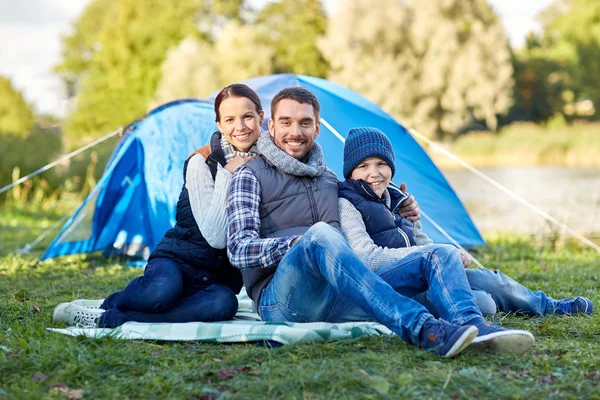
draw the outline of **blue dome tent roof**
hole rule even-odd
[[[68,254],[103,251],[107,254],[136,256],[146,258],[164,234],[174,223],[176,203],[183,183],[182,170],[185,159],[196,149],[208,143],[210,136],[216,129],[212,105],[215,94],[202,101],[187,99],[175,101],[159,107],[131,125],[112,157],[96,187],[66,224],[42,257],[44,259]],[[304,87],[316,95],[321,105],[321,133],[317,140],[323,148],[327,165],[342,178],[343,143],[349,129],[360,126],[374,126],[386,133],[392,142],[396,156],[396,183],[407,182],[408,190],[419,200],[419,206],[455,240],[463,246],[485,245],[483,240],[462,204],[442,174],[407,130],[379,107],[351,90],[323,79],[290,74],[281,74],[250,79],[244,82],[258,92],[265,111],[265,121],[270,117],[270,99],[283,88],[297,86]],[[422,219],[424,230],[436,243],[449,243],[448,239],[426,220]]]

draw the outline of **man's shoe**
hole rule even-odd
[[[462,351],[476,338],[478,330],[475,326],[463,326],[452,324],[442,320],[437,320],[434,318],[429,318],[423,325],[419,337],[421,338],[419,347],[425,350],[433,352],[443,357],[450,358],[454,357]]]
[[[94,309],[100,309],[100,307],[104,301],[103,299],[96,300],[86,299],[76,299],[71,302],[71,303],[85,308]]]
[[[492,353],[502,353],[521,354],[530,350],[534,343],[534,337],[530,332],[523,330],[507,329],[481,319],[480,321],[474,321],[464,326],[476,326],[478,330],[478,334],[471,344],[470,349]]]
[[[54,310],[53,317],[53,321],[55,324],[62,323],[69,325],[73,325],[87,327],[97,327],[98,318],[106,311],[99,309],[90,309],[71,303],[60,303]]]
[[[579,313],[592,314],[593,309],[593,305],[591,300],[581,296],[577,297],[561,300],[556,301],[554,314],[559,315],[569,315]]]

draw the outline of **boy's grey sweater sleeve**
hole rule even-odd
[[[375,271],[380,268],[407,256],[420,248],[417,246],[402,248],[390,248],[377,246],[373,241],[367,232],[364,222],[360,213],[349,200],[341,198],[338,201],[341,229],[347,240],[350,246],[358,256],[370,269]]]
[[[419,246],[429,245],[433,244],[433,242],[422,230],[422,225],[420,221],[419,220],[414,222],[413,223],[413,235],[416,245]]]

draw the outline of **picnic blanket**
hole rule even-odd
[[[48,328],[49,331],[72,336],[84,336],[92,338],[100,338],[108,336],[119,339],[138,340],[183,341],[200,341],[225,343],[273,341],[282,344],[311,343],[368,336],[393,334],[386,326],[373,322],[361,322],[331,323],[319,322],[309,323],[269,322],[261,321],[259,316],[252,311],[252,301],[244,294],[238,295],[239,307],[234,320],[230,321],[208,323],[202,322],[176,323],[150,323],[128,322],[116,328],[69,327],[64,329]],[[103,301],[98,300],[98,307]]]

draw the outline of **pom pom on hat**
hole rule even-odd
[[[391,169],[392,177],[395,175],[395,157],[391,142],[381,130],[373,127],[361,127],[351,129],[348,134],[345,143],[344,149],[343,172],[345,179],[349,178],[355,168],[364,160],[369,157],[378,157],[386,161]]]

